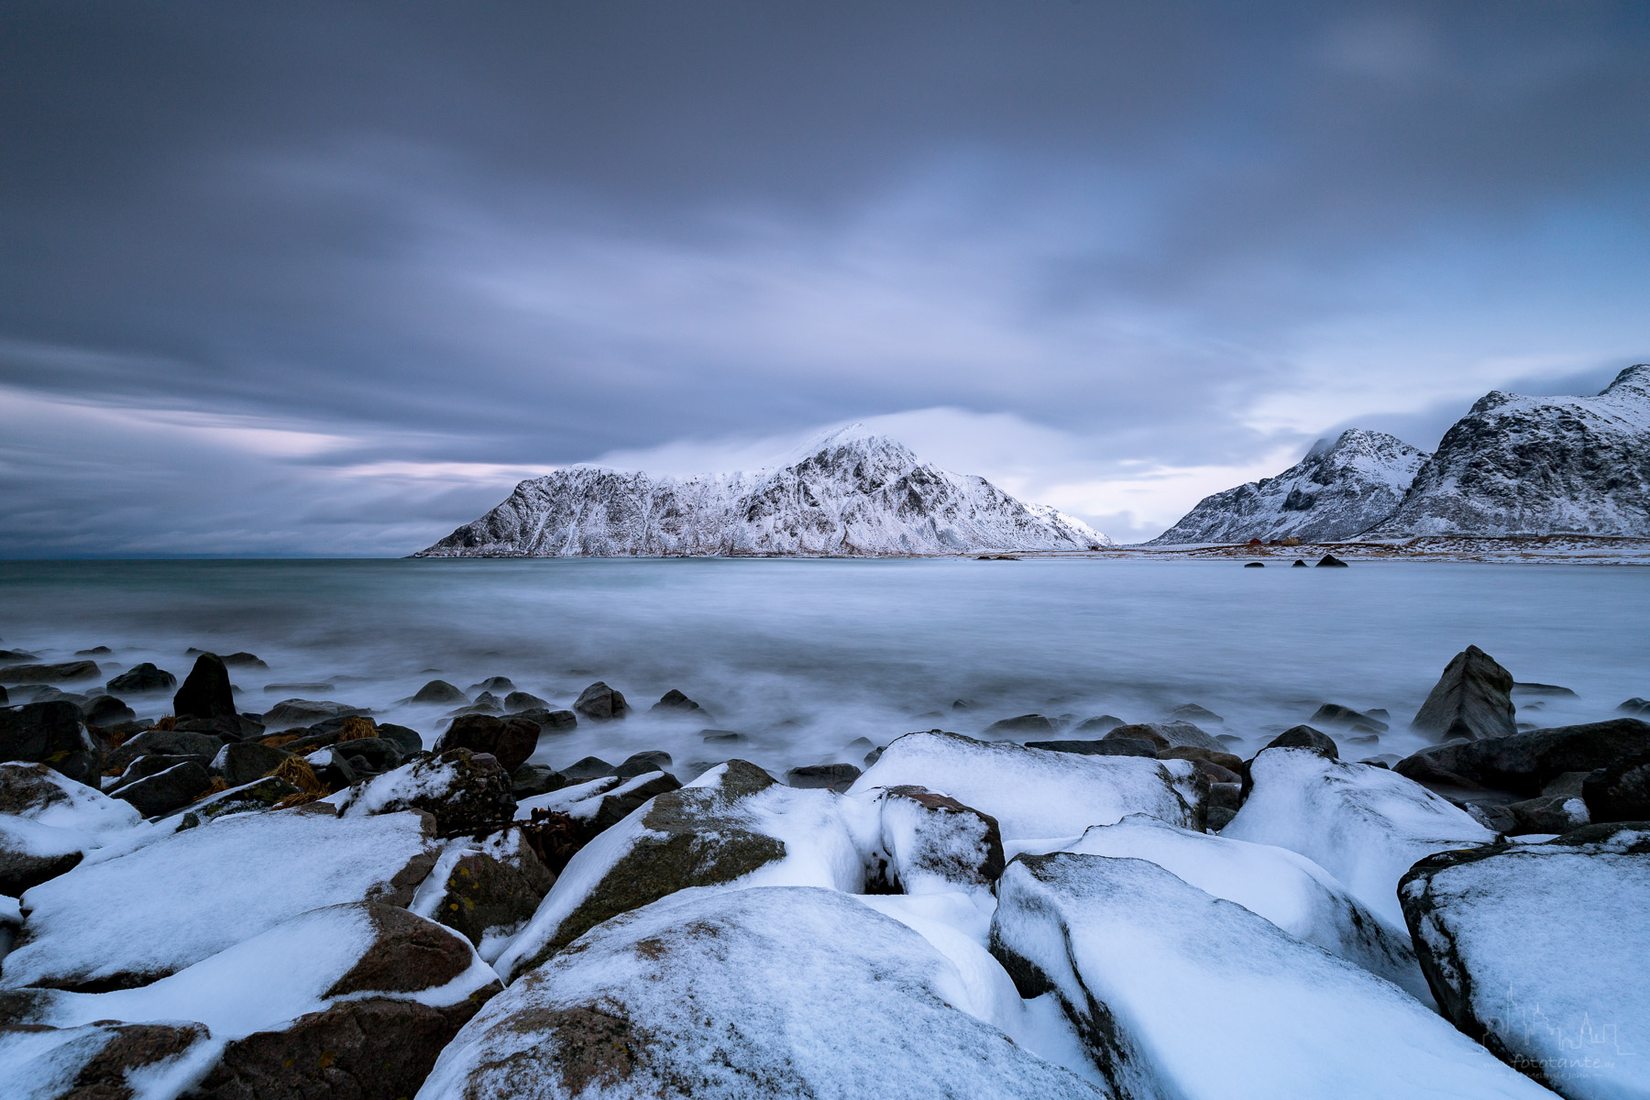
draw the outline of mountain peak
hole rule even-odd
[[[1642,363],[1630,366],[1621,371],[1613,381],[1601,392],[1600,396],[1608,396],[1628,394],[1650,397],[1650,363]]]

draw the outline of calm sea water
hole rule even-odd
[[[598,677],[626,693],[638,715],[542,739],[540,760],[561,765],[590,753],[615,761],[640,748],[665,748],[681,766],[722,756],[704,748],[698,730],[709,725],[749,734],[737,753],[774,768],[864,755],[855,737],[881,744],[909,729],[941,727],[974,734],[995,719],[1030,712],[1076,719],[1109,713],[1131,721],[1155,719],[1177,704],[1197,702],[1227,719],[1211,729],[1254,747],[1327,701],[1391,710],[1396,730],[1368,752],[1406,752],[1417,744],[1402,729],[1452,654],[1473,642],[1524,680],[1561,684],[1580,694],[1519,713],[1539,725],[1606,718],[1626,696],[1650,695],[1650,568],[1366,562],[1344,570],[1241,569],[1236,563],[1091,560],[934,561],[679,560],[0,562],[0,645],[58,658],[101,644],[116,650],[99,661],[108,676],[144,659],[183,675],[188,647],[257,653],[270,669],[234,671],[244,710],[260,711],[292,693],[364,705],[433,736],[448,708],[398,704],[435,675],[465,687],[499,674],[563,707]],[[707,708],[703,719],[669,720],[645,712],[674,686]],[[326,691],[265,690],[271,683],[331,683]],[[166,712],[167,700],[134,700],[141,714]]]

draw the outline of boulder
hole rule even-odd
[[[701,706],[679,690],[673,688],[666,692],[650,710],[659,711],[687,713],[703,711]]]
[[[214,654],[204,653],[197,657],[194,666],[175,694],[173,700],[174,714],[180,718],[216,718],[222,716],[234,716],[236,712],[232,689],[225,662]]]
[[[89,659],[51,664],[16,664],[0,667],[0,683],[13,684],[44,684],[69,682],[97,678],[101,673],[98,665]]]
[[[1105,735],[1107,739],[1128,739],[1146,741],[1161,751],[1172,747],[1194,747],[1221,751],[1225,749],[1221,742],[1194,724],[1186,721],[1125,724],[1114,728]]]
[[[560,770],[569,781],[576,782],[607,776],[616,776],[616,766],[594,756],[587,756]]]
[[[354,818],[413,809],[429,814],[434,820],[437,836],[452,837],[493,832],[509,824],[517,808],[509,775],[494,756],[456,747],[431,756],[423,757],[353,787],[338,802],[339,817]]]
[[[140,815],[130,806],[65,777],[41,764],[0,764],[0,895],[18,897],[35,885],[66,872],[79,863],[86,854],[142,823]]]
[[[1650,718],[1650,700],[1639,697],[1632,697],[1620,704],[1617,709],[1620,713]]]
[[[981,736],[996,738],[1009,738],[1029,735],[1034,736],[1046,736],[1055,733],[1055,725],[1046,717],[1039,714],[1027,714],[996,721],[987,726]]]
[[[144,662],[110,679],[105,686],[110,693],[136,695],[171,691],[176,687],[177,681],[175,676],[151,663]]]
[[[587,687],[578,697],[573,708],[580,716],[595,720],[604,720],[622,718],[628,712],[629,708],[623,695],[603,682],[599,681]]]
[[[48,701],[0,709],[0,760],[43,763],[70,778],[85,783],[95,783],[103,768],[102,754],[98,743],[83,730],[80,713],[75,704],[65,701]]]
[[[917,933],[850,897],[823,888],[779,887],[683,895],[609,920],[495,997],[441,1053],[421,1097],[693,1097],[710,1100],[756,1097],[978,1097],[1100,1100],[1101,1091],[1070,1071],[1029,1053],[997,1028],[956,1008],[958,969]]]
[[[839,810],[840,796],[821,790],[801,790],[780,786],[762,769],[743,761],[731,761],[702,776],[691,786],[657,795],[646,808],[608,829],[574,855],[530,923],[496,962],[501,975],[519,974],[534,967],[599,923],[688,888],[762,885],[774,880],[856,891],[864,886],[864,858]]]
[[[1422,967],[1447,1018],[1502,1059],[1568,1098],[1595,1098],[1642,1095],[1645,1082],[1642,1064],[1623,1053],[1650,1050],[1650,985],[1635,979],[1650,951],[1650,831],[1643,825],[1597,827],[1553,842],[1440,853],[1419,862],[1404,878],[1399,891]]]
[[[1432,997],[1418,966],[1404,925],[1392,925],[1360,903],[1339,881],[1310,859],[1283,848],[1186,830],[1136,814],[1114,825],[1091,828],[1078,841],[1061,847],[1062,851],[1121,859],[1142,859],[1161,867],[1208,894],[1240,904],[1296,938],[1315,945],[1401,987],[1429,1005]]]
[[[1122,719],[1108,714],[1089,718],[1078,724],[1072,732],[1084,734],[1104,734],[1112,729],[1125,724]]]
[[[793,768],[787,771],[784,781],[790,786],[800,788],[828,789],[840,792],[848,789],[862,773],[859,767],[846,763],[822,763]]]
[[[207,733],[229,741],[253,740],[264,734],[264,727],[261,721],[247,714],[219,715],[214,718],[190,718],[176,719],[172,727],[176,731]]]
[[[641,775],[670,768],[673,762],[670,754],[662,750],[645,750],[631,755],[613,769],[613,774],[621,778],[632,778]]]
[[[292,698],[279,702],[261,717],[268,731],[276,731],[311,726],[324,720],[367,715],[367,710],[333,701]]]
[[[207,1030],[199,1025],[96,1022],[70,1028],[47,1028],[40,1025],[18,1024],[0,1027],[0,1078],[8,1096],[27,1098],[71,1098],[75,1100],[126,1100],[135,1096],[131,1081],[158,1076],[163,1080],[179,1069],[189,1069],[187,1059],[208,1041]],[[0,1025],[8,1016],[23,1017],[33,1004],[8,1004],[22,999],[0,992]],[[145,1099],[156,1094],[148,1089]]]
[[[230,787],[238,787],[268,775],[293,754],[285,750],[252,742],[225,744],[212,759],[210,766]]]
[[[466,703],[470,701],[468,696],[456,686],[446,681],[437,679],[430,681],[421,687],[409,700],[414,703],[427,704],[441,704]]]
[[[542,732],[563,732],[573,729],[577,726],[577,715],[571,710],[552,710],[539,707],[534,707],[519,712],[516,716],[536,722],[540,727]]]
[[[1026,998],[1052,993],[1075,1027],[1095,1065],[1116,1097],[1209,1100],[1231,1097],[1402,1097],[1426,1095],[1504,1099],[1547,1096],[1543,1090],[1490,1058],[1430,1009],[1396,986],[1293,936],[1245,907],[1214,897],[1144,859],[1059,853],[1016,858],[1000,879],[989,944]]]
[[[365,899],[405,905],[434,862],[437,851],[423,814],[399,813],[346,821],[332,817],[329,807],[319,803],[318,812],[291,811],[232,815],[153,841],[115,859],[82,865],[29,891],[24,934],[0,971],[0,988],[122,989],[145,984],[180,970],[310,910]]]
[[[1403,921],[1395,893],[1399,879],[1420,858],[1440,850],[1492,843],[1497,836],[1465,811],[1401,775],[1382,768],[1328,759],[1306,748],[1268,748],[1256,756],[1249,766],[1253,786],[1236,817],[1222,831],[1222,837],[1274,845],[1305,855],[1340,880],[1361,903],[1397,928]]]
[[[203,763],[211,762],[226,743],[223,738],[210,734],[157,728],[145,731],[129,739],[110,752],[107,759],[108,770],[122,774],[139,758],[147,756],[169,756],[194,758]]]
[[[1224,718],[1212,711],[1200,705],[1193,703],[1188,703],[1173,708],[1168,715],[1171,720],[1190,723],[1203,722],[1211,724],[1224,724]]]
[[[549,710],[550,706],[547,701],[531,693],[518,690],[512,690],[506,694],[503,704],[504,710],[509,713],[514,713],[531,710]]]
[[[1130,756],[1094,756],[1042,751],[1002,742],[984,742],[941,731],[907,734],[895,740],[849,790],[851,794],[867,793],[879,787],[922,786],[948,795],[997,820],[1005,843],[1026,839],[1076,837],[1091,825],[1112,823],[1131,813],[1146,813],[1178,825],[1199,828],[1207,784],[1189,761],[1158,761]]]
[[[883,789],[878,800],[882,852],[887,853],[889,884],[908,894],[943,893],[960,889],[989,891],[1006,865],[1000,833],[996,820],[950,797],[921,787],[905,785]]]
[[[742,743],[748,740],[747,735],[739,731],[709,728],[700,731],[700,737],[705,744],[733,744]]]
[[[1420,782],[1470,788],[1487,788],[1534,796],[1556,777],[1568,772],[1591,772],[1650,751],[1650,723],[1624,717],[1604,722],[1552,728],[1425,749],[1397,763],[1395,770]]]
[[[567,780],[564,775],[545,765],[525,764],[511,772],[512,791],[518,799],[518,804],[521,799],[552,792],[566,785]]]
[[[1318,708],[1308,720],[1309,725],[1331,726],[1361,732],[1386,732],[1389,727],[1388,723],[1376,717],[1339,704],[1325,703]]]
[[[510,693],[517,687],[511,678],[499,675],[495,675],[470,686],[470,692]]]
[[[483,957],[496,957],[507,936],[514,933],[531,917],[556,878],[524,839],[522,828],[511,827],[480,841],[452,841],[414,900],[411,910],[453,929],[483,951]]]
[[[135,721],[136,713],[124,701],[109,695],[96,695],[80,705],[82,719],[88,726],[104,728]]]
[[[151,818],[165,815],[183,808],[211,791],[213,778],[204,765],[195,760],[184,760],[156,773],[122,785],[113,792],[113,797],[128,802],[144,816]]]
[[[1650,821],[1650,750],[1634,756],[1628,757],[1588,774],[1581,786],[1581,792],[1590,822]]]
[[[1413,720],[1411,725],[1418,731],[1435,735],[1441,740],[1460,738],[1474,740],[1514,734],[1517,730],[1511,693],[1514,680],[1509,672],[1476,646],[1470,646],[1451,660]]]
[[[1321,567],[1344,568],[1349,564],[1331,554],[1326,554],[1316,563],[1316,567]]]
[[[501,718],[487,715],[473,714],[456,717],[436,742],[434,749],[438,753],[455,747],[493,755],[506,771],[514,771],[526,762],[537,746],[540,729],[537,723],[519,716]]]

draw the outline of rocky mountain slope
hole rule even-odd
[[[1393,512],[1428,455],[1391,435],[1357,428],[1345,431],[1333,441],[1321,440],[1300,462],[1277,476],[1249,483],[1206,497],[1181,520],[1149,544],[1225,543],[1297,537],[1304,541],[1330,541],[1355,537]]]
[[[1423,465],[1395,513],[1377,525],[1372,534],[1386,537],[1457,534],[1508,535],[1569,533],[1650,536],[1650,363],[1629,367],[1597,396],[1526,397],[1492,390],[1446,433],[1435,454]]]
[[[954,474],[922,461],[901,443],[854,424],[808,447],[794,460],[764,472],[674,478],[581,465],[519,484],[511,496],[491,511],[416,555],[428,557],[505,556],[797,555],[891,556],[964,554],[992,550],[1090,549],[1111,541],[1078,520],[1045,506],[1024,504],[982,478]]]

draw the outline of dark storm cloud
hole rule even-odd
[[[1422,429],[1478,386],[1487,360],[1527,356],[1551,379],[1641,351],[1650,128],[1650,12],[1638,4],[1375,5],[594,3],[524,4],[9,3],[0,15],[0,417],[0,552],[253,549],[366,552],[412,548],[489,503],[530,468],[676,440],[778,434],[840,419],[937,407],[1014,415],[1088,441],[1108,460],[1190,468],[1247,463],[1362,411],[1336,404],[1338,374],[1393,370],[1392,394],[1363,406]],[[1252,411],[1295,395],[1305,402],[1280,420]]]

